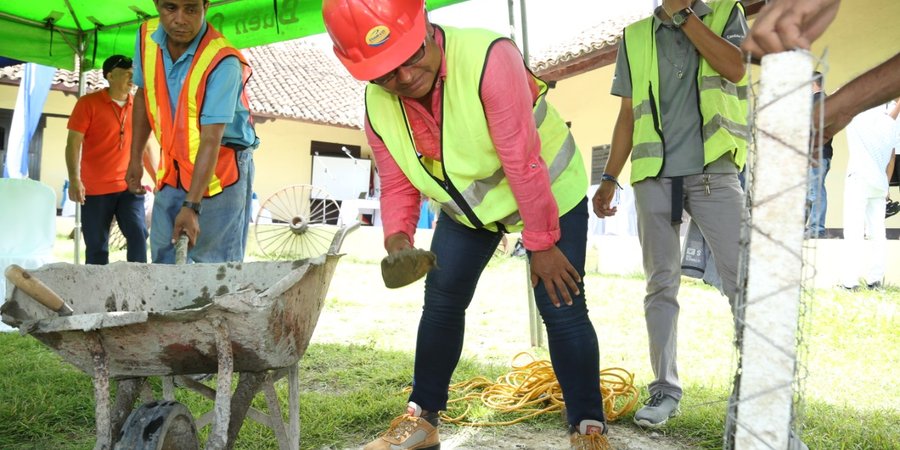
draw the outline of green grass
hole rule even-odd
[[[318,448],[331,445],[353,445],[377,434],[404,406],[406,396],[403,392],[412,376],[413,357],[407,352],[378,351],[369,346],[324,344],[312,344],[300,364],[300,407],[302,448]],[[0,333],[0,346],[6,350],[0,356],[0,449],[93,449],[94,435],[93,400],[91,379],[62,360],[33,338],[12,333]],[[269,430],[247,419],[243,427],[235,449],[258,449],[277,448],[277,443]],[[479,375],[498,376],[503,369],[464,359],[459,366],[455,378],[462,380]],[[191,391],[179,389],[175,398],[189,407],[196,416],[211,409],[212,402]],[[287,420],[286,383],[281,380],[276,386],[280,396],[284,415]],[[262,410],[266,409],[262,396],[257,396],[253,406]],[[154,382],[154,389],[159,393],[159,382]],[[201,433],[204,440],[208,432],[207,428]]]
[[[22,337],[15,333],[0,333],[0,347],[3,351],[0,355],[0,449],[93,448],[94,431],[93,393],[91,379],[72,366],[61,363],[61,359],[32,337]]]
[[[402,393],[411,378],[412,357],[408,352],[386,351],[360,345],[312,344],[300,364],[300,405],[302,449],[316,449],[329,446],[340,448],[356,445],[384,430],[384,425],[402,409],[406,394]],[[0,346],[6,350],[0,357],[0,449],[88,449],[93,447],[93,400],[90,379],[62,361],[34,339],[11,333],[0,333]],[[893,449],[899,441],[897,412],[884,408],[864,410],[807,399],[804,439],[813,449]],[[720,448],[728,386],[706,387],[690,382],[686,388],[682,414],[674,418],[662,433],[684,438],[703,448]],[[239,449],[265,449],[278,447],[270,431],[248,419],[235,446]],[[482,375],[492,378],[504,372],[505,368],[464,359],[455,374],[456,381]],[[212,408],[211,402],[186,390],[178,390],[178,400],[184,403],[197,415]],[[526,425],[537,430],[561,426],[558,416],[545,416]],[[509,417],[484,415],[483,420],[503,420]],[[279,382],[277,387],[285,400],[286,384]],[[261,398],[257,398],[254,406],[265,409]],[[286,409],[286,401],[282,399],[282,408]]]
[[[421,286],[387,291],[381,283],[377,261],[351,255],[340,261],[311,345],[301,361],[301,440],[303,449],[356,447],[381,431],[403,407],[412,373],[416,326],[421,309]],[[894,387],[900,352],[898,328],[900,289],[890,288],[882,292],[851,293],[827,289],[806,292],[800,339],[803,410],[799,419],[804,440],[815,450],[874,449],[900,449],[900,391]],[[31,337],[0,332],[0,438],[0,449],[92,449],[94,434],[92,382],[89,377],[66,363]],[[711,288],[685,278],[679,295],[682,306],[679,327],[679,371],[685,390],[681,413],[659,432],[704,450],[720,448],[725,412],[736,355],[731,343],[731,318],[727,301]],[[506,371],[510,360],[518,351],[529,350],[522,261],[515,258],[493,260],[483,276],[467,316],[466,345],[455,381],[481,375],[493,378]],[[619,366],[635,373],[637,385],[643,388],[651,379],[642,306],[644,279],[640,275],[612,276],[589,274],[585,279],[591,317],[600,339],[601,367]],[[276,449],[273,433],[247,419],[236,444],[239,449]],[[181,389],[176,396],[197,416],[212,408],[212,402]],[[523,426],[534,432],[559,429],[560,419],[555,415],[537,419]],[[277,385],[286,410],[286,384]],[[265,410],[262,396],[253,405]],[[486,420],[503,420],[482,411]],[[67,239],[56,248],[72,246]],[[113,254],[112,259],[124,259],[124,255]]]

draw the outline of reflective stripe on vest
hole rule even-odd
[[[250,75],[250,68],[242,54],[211,26],[207,24],[207,31],[201,38],[182,86],[174,114],[171,110],[167,81],[165,76],[162,52],[150,35],[159,27],[158,19],[150,19],[141,27],[141,42],[147,114],[155,135],[161,146],[163,155],[158,174],[158,187],[165,185],[180,186],[186,190],[190,187],[194,163],[199,152],[201,127],[199,121],[208,77],[223,59],[230,56],[238,57],[242,67],[242,81],[245,85]],[[204,196],[209,197],[221,193],[224,188],[238,181],[239,176],[235,151],[220,145],[216,166]],[[241,101],[249,111],[249,102],[245,92],[242,88]]]
[[[481,204],[488,191],[498,186],[505,177],[502,167],[491,176],[487,178],[473,182],[462,194],[469,205],[475,207]],[[561,148],[554,158],[552,162],[548,165],[549,177],[551,184],[563,173],[576,155],[577,149],[573,136],[569,133]],[[496,221],[504,224],[508,228],[513,227],[521,220],[521,216],[516,212]]]
[[[148,119],[158,143],[162,142],[159,106],[157,102],[157,96],[154,90],[156,85],[165,85],[165,79],[160,83],[159,78],[165,74],[157,70],[158,58],[158,48],[150,37],[159,27],[159,19],[151,19],[142,24],[140,32],[141,40],[141,56],[144,79],[145,102]],[[161,151],[159,166],[157,170],[157,189],[162,188],[164,180],[168,174],[174,172],[173,162],[167,151]],[[155,83],[148,85],[148,73],[156,77]],[[165,107],[169,110],[168,99],[165,99]],[[152,45],[147,45],[148,40]]]
[[[382,139],[392,156],[411,183],[420,191],[442,205],[442,209],[458,222],[474,228],[497,229],[500,222],[508,232],[521,230],[523,226],[516,202],[491,139],[480,96],[480,84],[489,50],[502,36],[484,30],[443,28],[445,37],[444,43],[448,74],[443,89],[442,151],[441,174],[432,174],[420,159],[402,103],[398,97],[375,85],[368,85],[366,91],[367,117],[374,132]],[[586,195],[587,181],[584,165],[568,127],[553,107],[546,102],[547,84],[535,77],[540,93],[533,107],[533,115],[541,141],[541,156],[548,167],[552,191],[562,215],[574,207]]]
[[[627,54],[632,80],[632,96],[634,120],[631,179],[632,184],[645,178],[657,176],[662,168],[665,146],[662,136],[661,114],[659,103],[659,73],[655,35],[653,29],[653,15],[626,27],[623,46]],[[716,72],[708,62],[701,56],[697,76],[700,112],[703,124],[701,131],[704,147],[704,165],[709,164],[730,151],[735,162],[741,169],[746,160],[747,143],[749,139],[747,92],[747,75],[736,84],[729,81]],[[735,0],[715,0],[707,2],[712,11],[701,19],[717,36],[722,34],[734,8],[743,8]]]

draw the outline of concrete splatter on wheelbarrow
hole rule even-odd
[[[64,300],[74,314],[60,317],[19,285],[9,290],[6,303],[0,309],[3,321],[46,344],[64,359],[94,378],[96,407],[97,449],[111,449],[114,439],[134,445],[118,433],[122,424],[110,422],[125,415],[121,408],[131,409],[132,402],[118,400],[115,412],[109,406],[109,378],[125,380],[129,388],[119,390],[137,396],[147,376],[178,376],[178,383],[215,400],[214,410],[196,420],[199,428],[211,422],[213,426],[206,448],[231,448],[245,415],[272,428],[282,449],[299,448],[299,426],[296,364],[308,346],[338,260],[342,239],[354,226],[337,232],[328,254],[306,260],[244,263],[172,265],[117,263],[105,266],[54,264],[29,272]],[[282,377],[289,377],[289,425],[284,424],[272,384]],[[271,416],[248,408],[258,390],[264,388]],[[218,373],[216,390],[192,380],[184,375]],[[129,420],[141,420],[140,414],[159,414],[161,404],[133,411]],[[173,400],[173,379],[164,377],[164,399]],[[232,402],[231,381],[233,372],[242,373]],[[176,417],[184,414],[179,408],[163,408]],[[187,429],[174,419],[172,431]]]

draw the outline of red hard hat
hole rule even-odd
[[[413,55],[422,45],[425,39],[425,23],[424,0],[323,0],[322,12],[325,25],[334,45],[334,52],[353,77],[365,81],[374,79],[386,74],[399,66]]]

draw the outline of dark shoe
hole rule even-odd
[[[875,282],[867,284],[867,288],[870,290],[882,290],[882,284],[879,280]]]
[[[843,284],[838,284],[837,287],[838,288],[845,291],[852,292],[857,292],[861,289],[859,285],[851,286],[847,286]]]
[[[895,201],[887,200],[885,211],[885,218],[889,218],[897,214],[900,210],[900,202]]]
[[[513,250],[511,254],[511,256],[518,257],[523,257],[527,255],[527,251],[525,248],[521,239],[517,239],[517,241]]]
[[[820,231],[816,231],[809,229],[807,229],[804,234],[804,238],[807,239],[823,239],[827,238],[827,232],[824,230]]]
[[[678,410],[679,401],[673,397],[660,392],[656,392],[645,402],[645,406],[636,412],[633,419],[634,423],[641,427],[650,428],[658,428],[664,425],[669,418],[677,414]]]

